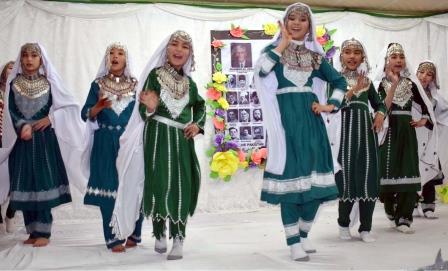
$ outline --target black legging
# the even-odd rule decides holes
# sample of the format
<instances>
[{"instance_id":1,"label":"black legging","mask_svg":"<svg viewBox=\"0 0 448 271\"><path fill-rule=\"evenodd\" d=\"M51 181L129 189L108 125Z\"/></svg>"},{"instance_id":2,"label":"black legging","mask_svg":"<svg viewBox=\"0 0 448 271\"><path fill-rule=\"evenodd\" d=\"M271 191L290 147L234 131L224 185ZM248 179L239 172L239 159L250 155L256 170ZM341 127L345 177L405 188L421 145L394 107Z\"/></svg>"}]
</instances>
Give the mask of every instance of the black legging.
<instances>
[{"instance_id":1,"label":"black legging","mask_svg":"<svg viewBox=\"0 0 448 271\"><path fill-rule=\"evenodd\" d=\"M6 216L8 219L12 219L15 215L15 213L16 211L12 209L10 205L9 204L6 212ZM0 207L0 223L3 223L3 219L1 213L1 205Z\"/></svg>"}]
</instances>

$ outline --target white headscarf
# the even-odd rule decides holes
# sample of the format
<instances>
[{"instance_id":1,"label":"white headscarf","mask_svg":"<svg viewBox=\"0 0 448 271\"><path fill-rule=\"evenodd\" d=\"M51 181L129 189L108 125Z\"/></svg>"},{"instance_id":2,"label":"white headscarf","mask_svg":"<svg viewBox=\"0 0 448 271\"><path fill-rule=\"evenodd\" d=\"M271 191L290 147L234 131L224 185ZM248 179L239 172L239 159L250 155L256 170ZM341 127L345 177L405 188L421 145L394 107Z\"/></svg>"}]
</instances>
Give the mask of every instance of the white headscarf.
<instances>
[{"instance_id":1,"label":"white headscarf","mask_svg":"<svg viewBox=\"0 0 448 271\"><path fill-rule=\"evenodd\" d=\"M73 185L83 193L87 185L87 176L83 175L81 156L85 147L86 137L86 127L80 117L80 107L73 95L68 91L59 75L50 61L45 50L41 44L35 44L40 48L42 64L39 69L39 73L45 76L49 82L51 87L52 105L50 108L49 117L51 124L54 129L56 134L69 181ZM21 51L19 53L12 71L7 81L5 95L5 101L3 139L2 137L3 144L0 150L0 203L5 200L9 192L9 181L8 158L17 138L15 130L9 111L9 97L11 81L16 78L18 74L22 73L21 60Z\"/></svg>"},{"instance_id":2,"label":"white headscarf","mask_svg":"<svg viewBox=\"0 0 448 271\"><path fill-rule=\"evenodd\" d=\"M126 46L118 42L114 42L108 46L106 50L97 72L96 78L100 78L105 76L109 74L111 65L110 60L110 54L111 50L115 48L124 50L125 54L126 62L124 72L124 76L128 78L136 78L132 72L133 70L133 62L131 57ZM88 119L86 122L87 128L88 139L86 143L86 147L82 155L84 176L90 176L90 159L92 147L93 147L94 133L99 127L96 119L92 121Z\"/></svg>"},{"instance_id":3,"label":"white headscarf","mask_svg":"<svg viewBox=\"0 0 448 271\"><path fill-rule=\"evenodd\" d=\"M417 134L419 141L428 140L428 135L437 135L430 138L427 144L428 148L423 151L430 154L436 152L438 152L439 161L443 172L445 176L448 176L448 152L437 149L440 146L448 146L448 101L443 96L439 87L439 76L437 67L435 63L429 60L421 62L415 74L417 74L421 64L426 63L431 63L434 68L434 78L428 87L434 100L436 101L436 106L434 112L436 118L437 128L437 134L432 131L422 128L417 129ZM420 165L420 171L422 175L422 182L423 184L435 177L438 173L438 167L430 167L422 162ZM435 138L437 138L437 145L434 144Z\"/></svg>"},{"instance_id":4,"label":"white headscarf","mask_svg":"<svg viewBox=\"0 0 448 271\"><path fill-rule=\"evenodd\" d=\"M425 147L423 147L423 142L418 142L419 152L419 159L420 163L424 163L428 167L435 169L438 169L438 159L437 152L434 152L438 147L437 137L432 135L437 135L437 124L432 104L415 74L409 72L411 66L407 58L405 58L405 63L406 67L400 72L400 77L406 77L416 84L420 95L428 110L433 126L433 132L430 136L427 143L425 141ZM386 65L388 48L390 44L388 44L382 51L378 60L374 75L374 84L377 90L383 78L386 78L385 69ZM417 103L413 102L412 115L412 119L417 120L421 119L421 108ZM383 130L378 134L378 138L381 143L384 139L389 125L388 117L386 116L383 126ZM422 181L423 184L432 178L424 172L420 172Z\"/></svg>"},{"instance_id":5,"label":"white headscarf","mask_svg":"<svg viewBox=\"0 0 448 271\"><path fill-rule=\"evenodd\" d=\"M362 42L357 39L353 38L346 40L341 44L340 54L338 58L334 58L333 60L333 64L334 68L342 73L344 72L343 66L342 55L344 49L347 43L354 42L361 46L363 54L363 62L358 66L357 71L359 73L364 72L367 77L371 71L370 67L366 49Z\"/></svg>"},{"instance_id":6,"label":"white headscarf","mask_svg":"<svg viewBox=\"0 0 448 271\"><path fill-rule=\"evenodd\" d=\"M144 173L144 155L143 134L144 122L141 117L139 111L140 102L136 101L132 114L124 133L120 138L120 147L117 160L117 166L119 181L119 185L113 214L110 225L114 234L120 239L124 239L131 235L135 227L135 221L138 220L142 201L145 176ZM156 50L141 74L137 88L136 98L137 100L151 71L155 68L163 66L167 60L167 48L172 39L190 35L183 31L176 31L162 41L160 45ZM187 61L183 66L183 73L189 76L194 69L194 62L193 45L191 41L190 54Z\"/></svg>"},{"instance_id":7,"label":"white headscarf","mask_svg":"<svg viewBox=\"0 0 448 271\"><path fill-rule=\"evenodd\" d=\"M255 67L254 80L260 102L264 115L264 122L267 132L268 157L266 167L266 171L279 175L283 173L286 162L286 145L284 129L282 125L279 107L276 97L276 91L278 86L278 82L273 72L269 73L266 77L262 78L258 75L261 69L261 60L260 58ZM307 5L300 3L295 3L286 8L283 18L283 22L286 26L286 22L291 11L297 8L305 8L309 14L310 26L309 32L305 36L304 43L306 48L314 52L319 54L323 57L325 54L321 46L318 42L316 36L316 26L311 9ZM320 99L324 99L326 90L324 81L314 79L313 80L313 90ZM273 45L278 45L281 39L281 32L278 32L271 41L268 46Z\"/></svg>"}]
</instances>

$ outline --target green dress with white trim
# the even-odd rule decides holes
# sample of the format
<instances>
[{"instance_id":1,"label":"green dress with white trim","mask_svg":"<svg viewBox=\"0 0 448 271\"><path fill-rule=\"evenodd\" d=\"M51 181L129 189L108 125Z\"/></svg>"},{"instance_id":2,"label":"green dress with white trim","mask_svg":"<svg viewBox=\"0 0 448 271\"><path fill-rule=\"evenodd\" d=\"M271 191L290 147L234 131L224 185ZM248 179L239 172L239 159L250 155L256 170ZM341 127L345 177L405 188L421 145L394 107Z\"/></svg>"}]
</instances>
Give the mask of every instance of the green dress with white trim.
<instances>
[{"instance_id":1,"label":"green dress with white trim","mask_svg":"<svg viewBox=\"0 0 448 271\"><path fill-rule=\"evenodd\" d=\"M378 198L379 192L379 174L378 151L378 141L376 133L372 130L373 122L372 117L369 111L369 102L375 112L379 112L386 113L386 108L380 97L374 88L373 83L369 80L369 86L359 91L357 95L353 95L349 101L345 99L341 109L342 116L341 142L338 160L342 167L342 172L336 175L336 182L338 186L340 200L345 201L356 201L360 200L369 201L374 201ZM345 76L349 86L353 87L356 83L357 75L346 74Z\"/></svg>"},{"instance_id":2,"label":"green dress with white trim","mask_svg":"<svg viewBox=\"0 0 448 271\"><path fill-rule=\"evenodd\" d=\"M421 96L415 83L407 78L401 78L398 84L393 98L392 105L388 113L389 121L389 125L384 142L380 148L380 188L381 192L408 192L419 191L421 187L419 168L418 146L415 128L410 125L412 118L411 110L413 101L417 103L421 106L422 112L422 118L429 118L428 110ZM383 79L378 89L380 96L384 99L392 84L389 80Z\"/></svg>"},{"instance_id":3,"label":"green dress with white trim","mask_svg":"<svg viewBox=\"0 0 448 271\"><path fill-rule=\"evenodd\" d=\"M150 115L146 113L146 107L141 103L139 107L140 113L145 122L143 138L144 144L145 177L144 196L144 212L146 216L151 216L155 219L160 219L164 220L168 218L175 224L180 223L185 224L189 215L193 215L197 202L200 185L200 168L195 151L194 140L185 138L183 128L191 122L197 124L202 131L205 121L205 106L204 101L198 93L196 84L190 77L179 74L171 67L167 65L151 70L142 90L151 90L156 92L160 98L160 102L154 114Z\"/></svg>"},{"instance_id":4,"label":"green dress with white trim","mask_svg":"<svg viewBox=\"0 0 448 271\"><path fill-rule=\"evenodd\" d=\"M329 83L334 89L332 96L328 100L328 104L333 104L336 110L340 107L346 88L346 81L329 63L318 54L308 50L305 46L292 43L281 55L274 51L274 46L267 46L260 60L261 68L259 76L266 77L270 72L274 72L278 83L276 94L286 141L286 164L283 174L278 175L265 171L264 176L261 200L272 204L287 203L303 204L314 200L325 201L336 199L338 193L335 183L331 150L324 121L321 116L312 113L312 102L318 102L318 96L312 91L313 79L318 78Z\"/></svg>"}]
</instances>

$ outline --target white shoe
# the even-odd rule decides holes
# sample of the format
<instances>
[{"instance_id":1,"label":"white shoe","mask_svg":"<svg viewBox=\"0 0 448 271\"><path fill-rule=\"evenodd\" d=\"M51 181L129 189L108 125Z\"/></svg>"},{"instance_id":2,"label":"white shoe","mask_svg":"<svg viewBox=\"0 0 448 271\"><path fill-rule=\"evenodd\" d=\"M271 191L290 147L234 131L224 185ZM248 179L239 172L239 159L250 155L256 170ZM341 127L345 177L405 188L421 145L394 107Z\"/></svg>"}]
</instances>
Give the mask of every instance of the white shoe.
<instances>
[{"instance_id":1,"label":"white shoe","mask_svg":"<svg viewBox=\"0 0 448 271\"><path fill-rule=\"evenodd\" d=\"M414 208L413 213L413 217L423 217L423 212L421 208L421 204L419 202L418 205Z\"/></svg>"},{"instance_id":2,"label":"white shoe","mask_svg":"<svg viewBox=\"0 0 448 271\"><path fill-rule=\"evenodd\" d=\"M14 218L9 219L11 218L6 217L5 220L6 228L6 232L10 233L14 233L16 231L16 227L14 222Z\"/></svg>"},{"instance_id":3,"label":"white shoe","mask_svg":"<svg viewBox=\"0 0 448 271\"><path fill-rule=\"evenodd\" d=\"M350 240L352 238L349 227L343 227L339 226L339 238L343 240Z\"/></svg>"},{"instance_id":4,"label":"white shoe","mask_svg":"<svg viewBox=\"0 0 448 271\"><path fill-rule=\"evenodd\" d=\"M424 217L428 219L436 219L439 217L435 215L433 211L427 211L425 212L424 213Z\"/></svg>"},{"instance_id":5,"label":"white shoe","mask_svg":"<svg viewBox=\"0 0 448 271\"><path fill-rule=\"evenodd\" d=\"M316 250L308 238L300 238L300 242L304 251L307 253L316 253Z\"/></svg>"},{"instance_id":6,"label":"white shoe","mask_svg":"<svg viewBox=\"0 0 448 271\"><path fill-rule=\"evenodd\" d=\"M168 252L167 251L167 239L165 235L161 235L163 236L159 239L156 239L155 242L155 246L154 250L160 254Z\"/></svg>"},{"instance_id":7,"label":"white shoe","mask_svg":"<svg viewBox=\"0 0 448 271\"><path fill-rule=\"evenodd\" d=\"M396 228L396 225L395 220L389 220L389 227L392 228Z\"/></svg>"},{"instance_id":8,"label":"white shoe","mask_svg":"<svg viewBox=\"0 0 448 271\"><path fill-rule=\"evenodd\" d=\"M167 260L178 260L183 258L183 239L182 241L179 237L175 237L173 241L173 245L171 250L168 256L167 255Z\"/></svg>"},{"instance_id":9,"label":"white shoe","mask_svg":"<svg viewBox=\"0 0 448 271\"><path fill-rule=\"evenodd\" d=\"M301 244L302 243L297 243L290 246L291 256L292 260L297 261L309 261L310 258L303 248Z\"/></svg>"},{"instance_id":10,"label":"white shoe","mask_svg":"<svg viewBox=\"0 0 448 271\"><path fill-rule=\"evenodd\" d=\"M367 243L374 242L375 242L375 238L373 238L372 234L368 231L362 231L361 233L360 231L360 236L362 240L363 241Z\"/></svg>"},{"instance_id":11,"label":"white shoe","mask_svg":"<svg viewBox=\"0 0 448 271\"><path fill-rule=\"evenodd\" d=\"M409 226L405 225L399 225L401 226L397 226L396 229L397 230L403 233L409 234L413 234L415 231L414 229Z\"/></svg>"}]
</instances>

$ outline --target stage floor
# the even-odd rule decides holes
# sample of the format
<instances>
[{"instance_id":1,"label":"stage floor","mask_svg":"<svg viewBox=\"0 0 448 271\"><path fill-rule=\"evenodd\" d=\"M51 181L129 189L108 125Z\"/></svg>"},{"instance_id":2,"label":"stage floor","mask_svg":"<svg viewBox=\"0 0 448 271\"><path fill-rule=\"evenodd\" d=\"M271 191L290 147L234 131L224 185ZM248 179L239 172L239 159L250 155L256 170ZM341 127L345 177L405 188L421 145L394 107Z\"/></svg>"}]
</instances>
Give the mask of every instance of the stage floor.
<instances>
[{"instance_id":1,"label":"stage floor","mask_svg":"<svg viewBox=\"0 0 448 271\"><path fill-rule=\"evenodd\" d=\"M154 253L154 240L152 236L150 224L146 219L143 228L143 243L137 247L121 254L111 253L105 248L100 219L77 220L55 219L51 241L47 248L33 248L22 243L27 237L22 226L15 234L0 235L0 269L45 269L49 270L76 269L121 269L170 270L203 270L236 269L240 270L261 269L283 270L290 269L325 269L329 270L342 269L414 269L433 264L438 250L442 247L442 256L448 260L448 205L438 204L436 213L441 217L435 221L417 217L414 221L415 234L403 234L389 227L389 223L385 217L382 204L378 204L374 214L373 233L377 241L373 243L364 243L360 240L356 229L352 229L353 240L349 241L338 240L337 206L333 204L321 208L318 219L314 225L310 237L318 252L310 255L311 260L307 263L290 261L289 250L285 242L278 208L264 208L255 212L225 213L197 213L189 222L187 230L187 238L184 245L184 260L166 261L166 255Z\"/></svg>"}]
</instances>

